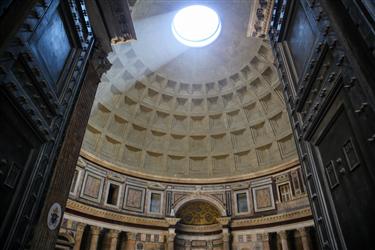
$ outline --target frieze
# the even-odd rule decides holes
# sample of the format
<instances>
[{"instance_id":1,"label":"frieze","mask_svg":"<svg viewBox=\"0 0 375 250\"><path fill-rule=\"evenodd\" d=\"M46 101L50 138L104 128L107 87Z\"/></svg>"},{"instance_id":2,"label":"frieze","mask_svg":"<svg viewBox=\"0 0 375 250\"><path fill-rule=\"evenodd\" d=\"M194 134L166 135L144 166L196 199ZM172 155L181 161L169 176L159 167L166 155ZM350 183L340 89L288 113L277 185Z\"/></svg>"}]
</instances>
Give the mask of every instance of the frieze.
<instances>
[{"instance_id":1,"label":"frieze","mask_svg":"<svg viewBox=\"0 0 375 250\"><path fill-rule=\"evenodd\" d=\"M307 217L312 216L311 209L309 208L306 208L299 210L281 214L266 216L264 216L256 218L242 219L238 219L232 220L231 225L232 228L248 226L262 225L265 224L277 223L286 222L290 220L298 219Z\"/></svg>"},{"instance_id":2,"label":"frieze","mask_svg":"<svg viewBox=\"0 0 375 250\"><path fill-rule=\"evenodd\" d=\"M116 221L127 223L135 224L148 225L163 227L167 228L169 224L165 220L148 218L121 214L98 208L93 207L79 202L68 199L67 204L67 208L87 215L94 216L105 219L110 219Z\"/></svg>"},{"instance_id":3,"label":"frieze","mask_svg":"<svg viewBox=\"0 0 375 250\"><path fill-rule=\"evenodd\" d=\"M186 232L197 232L201 233L204 232L208 232L221 231L222 229L221 225L220 224L204 225L194 225L180 224L177 226L177 230L180 230Z\"/></svg>"}]
</instances>

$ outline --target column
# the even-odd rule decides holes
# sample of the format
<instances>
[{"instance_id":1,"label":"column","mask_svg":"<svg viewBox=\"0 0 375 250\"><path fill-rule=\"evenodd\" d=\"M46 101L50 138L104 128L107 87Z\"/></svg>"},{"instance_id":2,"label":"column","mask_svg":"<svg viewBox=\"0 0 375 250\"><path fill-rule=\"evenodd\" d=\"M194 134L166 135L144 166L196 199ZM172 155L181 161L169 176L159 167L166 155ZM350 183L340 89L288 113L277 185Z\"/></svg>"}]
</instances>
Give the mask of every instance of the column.
<instances>
[{"instance_id":1,"label":"column","mask_svg":"<svg viewBox=\"0 0 375 250\"><path fill-rule=\"evenodd\" d=\"M281 231L277 233L279 234L281 240L282 250L288 250L287 234L287 232L285 231Z\"/></svg>"},{"instance_id":2,"label":"column","mask_svg":"<svg viewBox=\"0 0 375 250\"><path fill-rule=\"evenodd\" d=\"M301 238L303 249L304 250L310 250L310 246L309 237L308 233L305 227L301 228L296 229L300 232L299 233Z\"/></svg>"},{"instance_id":3,"label":"column","mask_svg":"<svg viewBox=\"0 0 375 250\"><path fill-rule=\"evenodd\" d=\"M97 250L98 245L98 241L101 230L101 228L96 226L90 226L91 235L90 240L90 248L88 249L93 250Z\"/></svg>"},{"instance_id":4,"label":"column","mask_svg":"<svg viewBox=\"0 0 375 250\"><path fill-rule=\"evenodd\" d=\"M230 236L231 236L228 228L223 228L223 250L230 250L231 248Z\"/></svg>"},{"instance_id":5,"label":"column","mask_svg":"<svg viewBox=\"0 0 375 250\"><path fill-rule=\"evenodd\" d=\"M73 249L74 250L79 250L80 248L83 234L86 224L79 222L77 225L77 227L75 237L75 243Z\"/></svg>"},{"instance_id":6,"label":"column","mask_svg":"<svg viewBox=\"0 0 375 250\"><path fill-rule=\"evenodd\" d=\"M136 234L132 232L126 232L126 239L125 248L124 246L123 250L131 250L135 249L136 243Z\"/></svg>"},{"instance_id":7,"label":"column","mask_svg":"<svg viewBox=\"0 0 375 250\"><path fill-rule=\"evenodd\" d=\"M264 233L262 234L263 250L270 250L269 238L269 234L268 233Z\"/></svg>"},{"instance_id":8,"label":"column","mask_svg":"<svg viewBox=\"0 0 375 250\"><path fill-rule=\"evenodd\" d=\"M176 235L175 231L175 227L178 222L180 219L181 218L170 217L166 217L165 219L169 226L168 230L167 239L166 238L167 242L166 241L167 248L165 249L170 250L174 250L174 240Z\"/></svg>"},{"instance_id":9,"label":"column","mask_svg":"<svg viewBox=\"0 0 375 250\"><path fill-rule=\"evenodd\" d=\"M174 240L176 235L173 229L173 232L168 232L167 239L167 250L174 250Z\"/></svg>"},{"instance_id":10,"label":"column","mask_svg":"<svg viewBox=\"0 0 375 250\"><path fill-rule=\"evenodd\" d=\"M222 227L223 241L223 250L230 250L231 248L231 235L229 229L230 226L230 222L231 218L229 217L221 217L217 218L217 220L221 225Z\"/></svg>"},{"instance_id":11,"label":"column","mask_svg":"<svg viewBox=\"0 0 375 250\"><path fill-rule=\"evenodd\" d=\"M119 230L111 229L108 234L109 238L109 250L116 250L117 246L118 238L120 232Z\"/></svg>"}]
</instances>

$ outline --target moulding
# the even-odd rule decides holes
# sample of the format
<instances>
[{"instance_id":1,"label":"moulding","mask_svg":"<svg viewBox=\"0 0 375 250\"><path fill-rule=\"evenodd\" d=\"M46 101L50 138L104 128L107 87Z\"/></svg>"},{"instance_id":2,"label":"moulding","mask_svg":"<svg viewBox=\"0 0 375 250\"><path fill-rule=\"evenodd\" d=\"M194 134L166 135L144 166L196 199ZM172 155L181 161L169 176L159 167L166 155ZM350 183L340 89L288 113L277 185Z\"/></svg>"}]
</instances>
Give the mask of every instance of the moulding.
<instances>
[{"instance_id":1,"label":"moulding","mask_svg":"<svg viewBox=\"0 0 375 250\"><path fill-rule=\"evenodd\" d=\"M175 224L181 219L173 217L167 217L163 220L164 219L155 219L137 216L122 214L101 209L86 205L79 202L68 199L66 207L74 211L92 216L109 220L137 225L158 227L167 228ZM256 218L238 219L233 219L229 222L231 229L240 229L244 227L265 226L272 224L279 223L283 223L287 224L289 221L311 217L312 215L310 208L305 208L299 210L286 213L260 217ZM225 220L229 220L229 218L224 217Z\"/></svg>"},{"instance_id":2,"label":"moulding","mask_svg":"<svg viewBox=\"0 0 375 250\"><path fill-rule=\"evenodd\" d=\"M137 216L122 214L94 207L69 199L67 201L66 207L74 211L89 215L89 216L93 216L109 220L113 220L113 221L133 224L137 224L151 226L163 227L168 228L170 224L166 220L149 218Z\"/></svg>"},{"instance_id":3,"label":"moulding","mask_svg":"<svg viewBox=\"0 0 375 250\"><path fill-rule=\"evenodd\" d=\"M268 34L269 28L269 24L272 16L272 12L274 3L274 0L270 0L268 1L251 1L252 3L249 21L248 25L247 36L250 37L264 37Z\"/></svg>"},{"instance_id":4,"label":"moulding","mask_svg":"<svg viewBox=\"0 0 375 250\"><path fill-rule=\"evenodd\" d=\"M299 210L285 213L267 216L258 217L256 218L240 219L236 219L232 220L231 225L232 229L236 228L247 227L277 223L287 222L291 220L301 219L304 218L312 216L311 209L309 208L305 208Z\"/></svg>"},{"instance_id":5,"label":"moulding","mask_svg":"<svg viewBox=\"0 0 375 250\"><path fill-rule=\"evenodd\" d=\"M132 170L122 167L101 159L81 148L80 156L89 161L101 167L120 173L139 178L148 180L165 182L170 183L199 184L212 184L221 183L236 182L265 176L277 173L299 165L300 163L298 158L293 159L289 161L264 170L253 172L255 173L244 174L237 176L226 177L212 178L201 179L197 178L182 178L162 176L155 175Z\"/></svg>"}]
</instances>

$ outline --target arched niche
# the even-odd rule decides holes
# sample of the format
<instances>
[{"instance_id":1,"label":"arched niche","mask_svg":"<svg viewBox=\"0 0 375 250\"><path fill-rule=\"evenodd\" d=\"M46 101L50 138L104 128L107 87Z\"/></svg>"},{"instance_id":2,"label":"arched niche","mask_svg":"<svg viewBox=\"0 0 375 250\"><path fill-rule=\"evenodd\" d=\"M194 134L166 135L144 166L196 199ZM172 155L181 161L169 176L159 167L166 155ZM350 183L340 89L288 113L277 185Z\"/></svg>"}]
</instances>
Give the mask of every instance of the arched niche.
<instances>
[{"instance_id":1,"label":"arched niche","mask_svg":"<svg viewBox=\"0 0 375 250\"><path fill-rule=\"evenodd\" d=\"M176 208L176 217L181 219L176 226L176 236L174 249L179 250L191 249L188 246L202 247L199 249L223 249L223 227L218 221L225 216L225 209L217 202L208 201L206 196L192 199L192 197L184 199Z\"/></svg>"},{"instance_id":2,"label":"arched niche","mask_svg":"<svg viewBox=\"0 0 375 250\"><path fill-rule=\"evenodd\" d=\"M226 214L226 210L222 203L219 202L215 199L209 196L205 195L190 195L192 196L188 196L183 199L175 204L173 208L175 213L177 214L182 207L191 202L194 202L199 201L208 203L216 208L220 214L221 218L222 217L228 216Z\"/></svg>"},{"instance_id":3,"label":"arched niche","mask_svg":"<svg viewBox=\"0 0 375 250\"><path fill-rule=\"evenodd\" d=\"M176 213L176 217L181 218L180 223L187 225L212 225L218 223L217 218L221 217L221 214L217 207L208 202L200 200L195 200L184 204Z\"/></svg>"}]
</instances>

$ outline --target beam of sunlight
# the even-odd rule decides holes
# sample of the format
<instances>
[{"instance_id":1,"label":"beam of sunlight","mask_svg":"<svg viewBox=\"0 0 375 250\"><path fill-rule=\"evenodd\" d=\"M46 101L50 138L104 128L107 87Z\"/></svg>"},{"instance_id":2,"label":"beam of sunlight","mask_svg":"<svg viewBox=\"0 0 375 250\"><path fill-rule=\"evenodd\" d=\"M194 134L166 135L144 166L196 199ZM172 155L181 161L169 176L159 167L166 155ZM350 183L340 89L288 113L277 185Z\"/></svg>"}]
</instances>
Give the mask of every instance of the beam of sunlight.
<instances>
[{"instance_id":1,"label":"beam of sunlight","mask_svg":"<svg viewBox=\"0 0 375 250\"><path fill-rule=\"evenodd\" d=\"M177 12L173 20L172 25L172 31L177 40L181 42L181 43L190 47L203 47L208 45L215 41L219 35L221 31L221 22L219 17L217 13L212 9L202 5L193 5L184 8Z\"/></svg>"}]
</instances>

